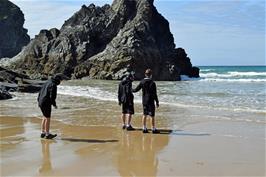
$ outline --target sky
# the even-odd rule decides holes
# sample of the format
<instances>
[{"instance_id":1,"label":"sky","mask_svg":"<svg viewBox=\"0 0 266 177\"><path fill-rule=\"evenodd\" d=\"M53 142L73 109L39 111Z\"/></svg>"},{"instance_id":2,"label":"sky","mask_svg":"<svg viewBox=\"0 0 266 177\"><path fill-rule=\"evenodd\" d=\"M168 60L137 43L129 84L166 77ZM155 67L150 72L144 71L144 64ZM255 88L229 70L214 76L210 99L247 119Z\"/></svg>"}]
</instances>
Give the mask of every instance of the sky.
<instances>
[{"instance_id":1,"label":"sky","mask_svg":"<svg viewBox=\"0 0 266 177\"><path fill-rule=\"evenodd\" d=\"M181 47L185 49L194 66L216 66L239 65L266 65L265 52L265 42L266 38L265 31L265 0L154 0L154 4L159 12L170 22L170 29L174 36L176 47ZM32 39L41 29L60 28L67 19L80 9L83 4L88 5L92 3L96 5L101 6L107 3L111 4L113 0L10 0L21 8L25 16L25 22L24 26L27 30Z\"/></svg>"}]
</instances>

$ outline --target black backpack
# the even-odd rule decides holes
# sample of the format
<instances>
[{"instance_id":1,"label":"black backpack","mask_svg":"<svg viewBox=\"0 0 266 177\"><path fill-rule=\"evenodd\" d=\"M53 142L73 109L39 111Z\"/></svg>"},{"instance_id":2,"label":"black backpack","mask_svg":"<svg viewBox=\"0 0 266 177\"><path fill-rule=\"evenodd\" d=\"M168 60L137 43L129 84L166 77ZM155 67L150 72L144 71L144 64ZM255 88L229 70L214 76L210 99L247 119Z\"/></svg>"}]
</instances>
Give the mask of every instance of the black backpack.
<instances>
[{"instance_id":1,"label":"black backpack","mask_svg":"<svg viewBox=\"0 0 266 177\"><path fill-rule=\"evenodd\" d=\"M122 103L126 103L130 101L128 100L130 100L132 96L130 82L128 82L122 86L122 94L123 92L121 99Z\"/></svg>"}]
</instances>

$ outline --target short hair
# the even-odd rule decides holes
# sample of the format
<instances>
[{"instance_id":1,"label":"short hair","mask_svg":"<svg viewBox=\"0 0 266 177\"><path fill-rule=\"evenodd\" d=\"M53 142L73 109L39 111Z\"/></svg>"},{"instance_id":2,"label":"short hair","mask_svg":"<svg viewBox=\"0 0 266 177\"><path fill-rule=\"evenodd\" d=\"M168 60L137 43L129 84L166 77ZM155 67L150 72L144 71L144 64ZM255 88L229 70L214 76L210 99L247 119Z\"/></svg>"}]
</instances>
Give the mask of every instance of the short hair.
<instances>
[{"instance_id":1,"label":"short hair","mask_svg":"<svg viewBox=\"0 0 266 177\"><path fill-rule=\"evenodd\" d=\"M150 69L146 69L145 74L145 76L150 77L152 74L152 70Z\"/></svg>"}]
</instances>

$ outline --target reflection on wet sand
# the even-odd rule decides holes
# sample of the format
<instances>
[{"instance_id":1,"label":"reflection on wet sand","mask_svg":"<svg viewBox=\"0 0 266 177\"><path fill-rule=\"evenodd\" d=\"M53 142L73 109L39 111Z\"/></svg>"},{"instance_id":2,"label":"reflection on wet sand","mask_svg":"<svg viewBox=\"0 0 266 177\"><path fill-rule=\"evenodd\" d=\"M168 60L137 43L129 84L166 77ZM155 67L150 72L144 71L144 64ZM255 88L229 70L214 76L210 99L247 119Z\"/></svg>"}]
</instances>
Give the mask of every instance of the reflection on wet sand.
<instances>
[{"instance_id":1,"label":"reflection on wet sand","mask_svg":"<svg viewBox=\"0 0 266 177\"><path fill-rule=\"evenodd\" d=\"M0 141L1 139L0 148L1 152L16 147L16 145L24 141L25 138L21 135L25 133L24 122L24 120L20 118L10 117L0 117Z\"/></svg>"},{"instance_id":2,"label":"reflection on wet sand","mask_svg":"<svg viewBox=\"0 0 266 177\"><path fill-rule=\"evenodd\" d=\"M126 132L122 132L121 142L120 143L117 158L117 163L118 169L120 176L156 176L158 167L158 155L159 151L163 149L167 145L169 141L169 136L162 135L144 134L138 132L130 133L125 131Z\"/></svg>"},{"instance_id":3,"label":"reflection on wet sand","mask_svg":"<svg viewBox=\"0 0 266 177\"><path fill-rule=\"evenodd\" d=\"M52 165L50 157L51 157L50 152L50 144L54 143L56 141L54 140L47 140L43 139L41 140L42 154L42 161L41 165L39 169L39 173L42 174L49 174L52 170Z\"/></svg>"}]
</instances>

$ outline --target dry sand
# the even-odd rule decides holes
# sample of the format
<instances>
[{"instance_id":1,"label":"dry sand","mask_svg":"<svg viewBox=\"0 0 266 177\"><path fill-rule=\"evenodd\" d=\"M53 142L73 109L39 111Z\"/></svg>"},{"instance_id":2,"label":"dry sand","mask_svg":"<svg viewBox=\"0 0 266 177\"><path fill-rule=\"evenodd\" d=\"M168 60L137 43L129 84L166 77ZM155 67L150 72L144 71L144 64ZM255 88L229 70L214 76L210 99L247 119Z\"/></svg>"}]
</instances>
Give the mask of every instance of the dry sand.
<instances>
[{"instance_id":1,"label":"dry sand","mask_svg":"<svg viewBox=\"0 0 266 177\"><path fill-rule=\"evenodd\" d=\"M53 140L39 139L40 130L39 129L41 120L37 118L7 117L1 116L1 133L1 176L124 176L230 176L265 176L265 140L250 139L221 136L219 134L193 133L195 130L222 127L226 127L226 124L219 122L210 122L187 126L186 131L182 130L175 130L171 133L164 131L163 134L144 134L139 130L129 132L123 130L119 127L97 126L90 127L86 126L76 126L64 124L58 121L52 120L52 131L58 133L58 137ZM140 127L140 121L135 124Z\"/></svg>"}]
</instances>

